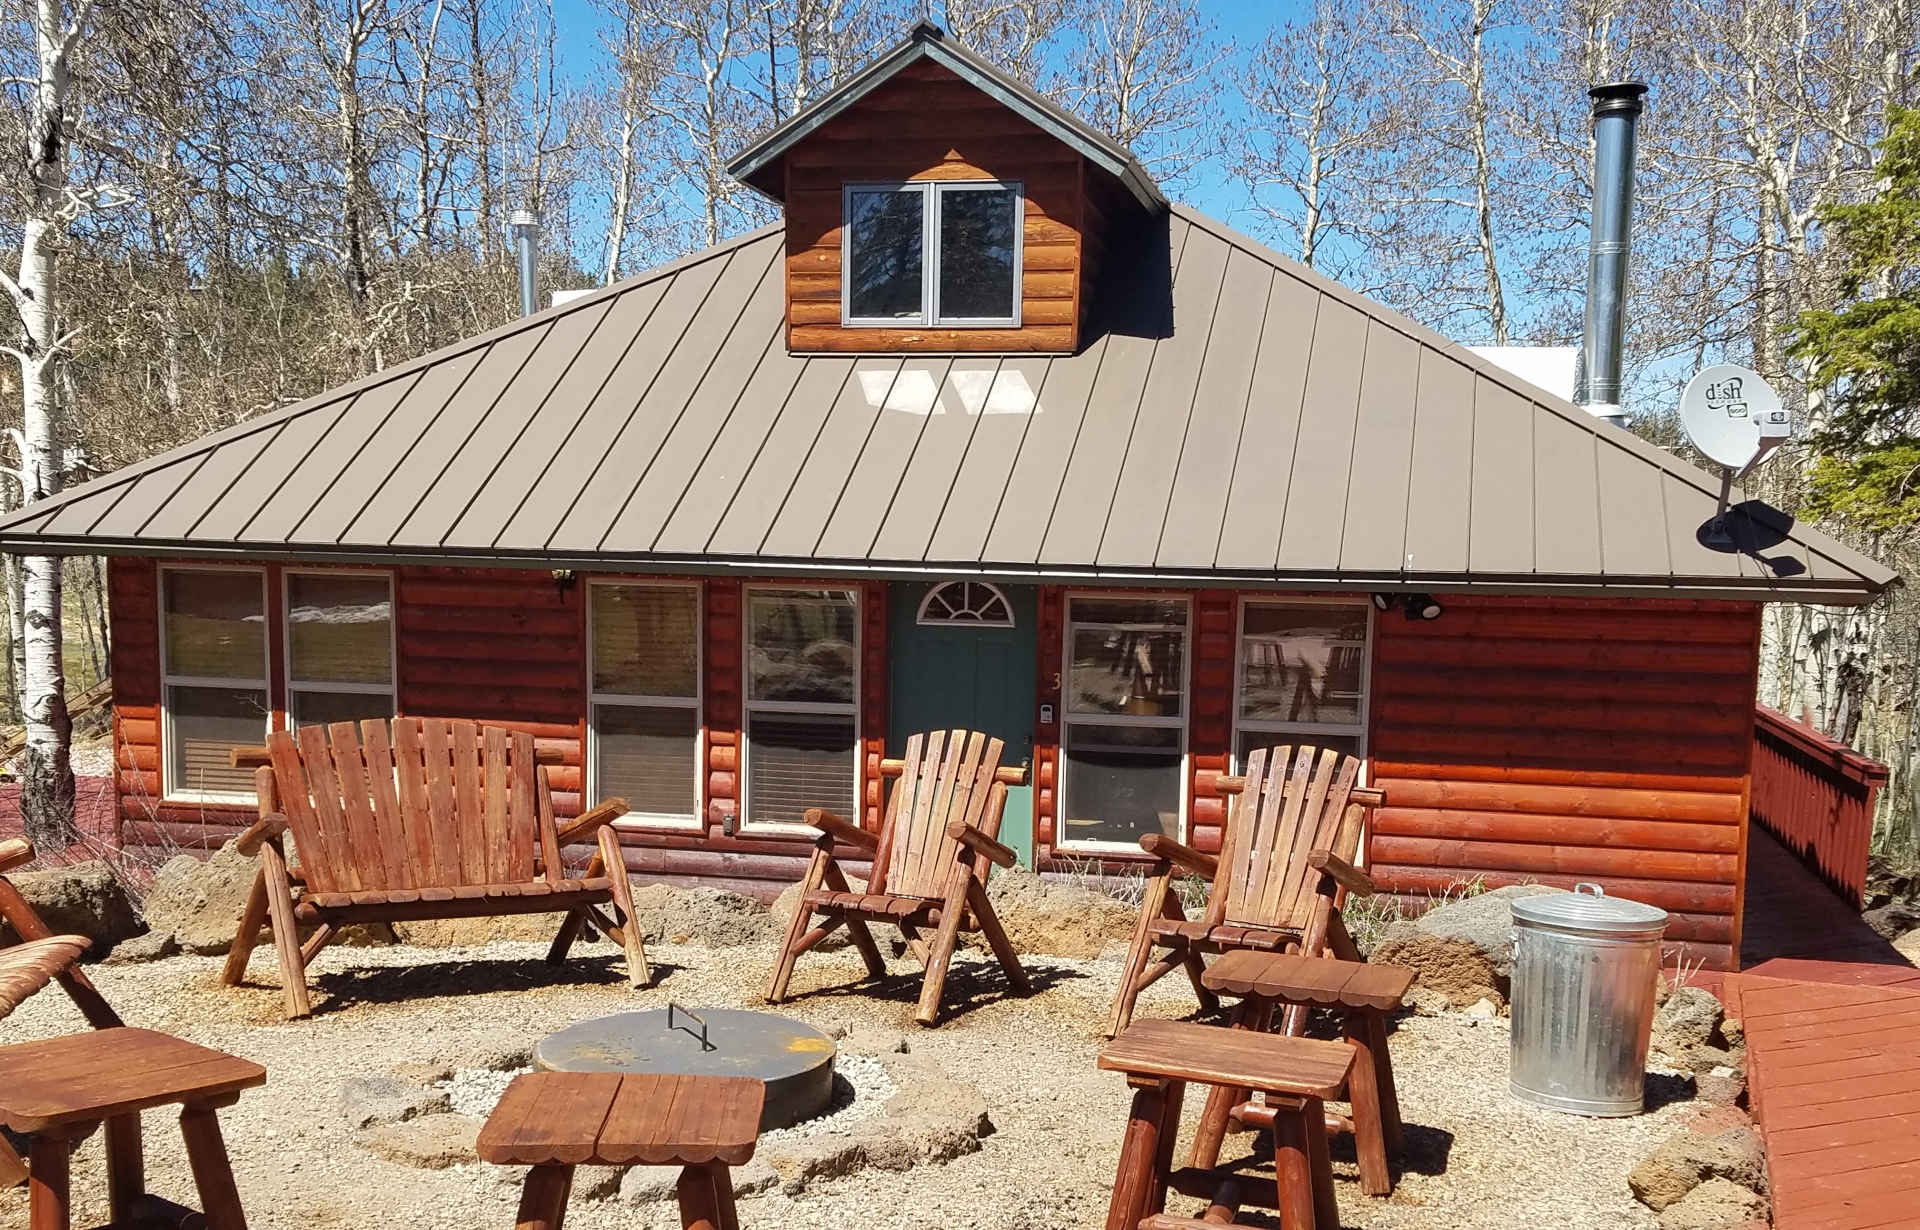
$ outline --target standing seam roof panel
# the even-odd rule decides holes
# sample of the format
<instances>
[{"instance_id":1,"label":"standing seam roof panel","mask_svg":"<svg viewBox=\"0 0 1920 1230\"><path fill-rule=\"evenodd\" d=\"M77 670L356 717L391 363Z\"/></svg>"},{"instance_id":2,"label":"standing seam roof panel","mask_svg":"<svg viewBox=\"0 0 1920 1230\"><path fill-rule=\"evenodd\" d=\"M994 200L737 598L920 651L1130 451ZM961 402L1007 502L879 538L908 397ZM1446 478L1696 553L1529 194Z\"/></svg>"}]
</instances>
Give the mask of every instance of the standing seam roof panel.
<instances>
[{"instance_id":1,"label":"standing seam roof panel","mask_svg":"<svg viewBox=\"0 0 1920 1230\"><path fill-rule=\"evenodd\" d=\"M94 532L115 536L131 536L138 533L161 510L172 495L191 484L193 479L213 456L209 454L183 460L174 467L144 475L136 481L113 506L92 528Z\"/></svg>"},{"instance_id":2,"label":"standing seam roof panel","mask_svg":"<svg viewBox=\"0 0 1920 1230\"><path fill-rule=\"evenodd\" d=\"M778 294L768 292L767 282L779 283L780 263L774 260L733 328L727 333L702 384L665 430L663 439L638 473L628 500L600 541L602 551L643 552L654 549L665 524L686 493L699 462L757 374L758 365L771 357L769 347L780 338L784 324L784 305Z\"/></svg>"},{"instance_id":3,"label":"standing seam roof panel","mask_svg":"<svg viewBox=\"0 0 1920 1230\"><path fill-rule=\"evenodd\" d=\"M1760 569L1742 553L1717 551L1707 548L1699 539L1717 512L1718 500L1710 500L1675 477L1662 475L1662 498L1665 506L1669 553L1674 566L1701 575L1715 575L1731 578L1746 577L1758 579Z\"/></svg>"},{"instance_id":4,"label":"standing seam roof panel","mask_svg":"<svg viewBox=\"0 0 1920 1230\"><path fill-rule=\"evenodd\" d=\"M1304 407L1308 357L1314 344L1318 310L1326 299L1283 272L1277 272L1270 291L1244 419L1231 461L1229 491L1216 557L1218 568L1269 570L1275 562L1292 475L1292 462Z\"/></svg>"},{"instance_id":5,"label":"standing seam roof panel","mask_svg":"<svg viewBox=\"0 0 1920 1230\"><path fill-rule=\"evenodd\" d=\"M397 536L401 541L441 544L472 502L476 493L491 480L506 455L588 347L616 301L609 299L558 319L510 383L455 448L438 475L434 477L399 528Z\"/></svg>"},{"instance_id":6,"label":"standing seam roof panel","mask_svg":"<svg viewBox=\"0 0 1920 1230\"><path fill-rule=\"evenodd\" d=\"M756 441L728 503L705 549L723 555L749 556L761 549L827 421L828 414L854 381L855 360L839 357L809 359L799 379L778 410L762 440Z\"/></svg>"},{"instance_id":7,"label":"standing seam roof panel","mask_svg":"<svg viewBox=\"0 0 1920 1230\"><path fill-rule=\"evenodd\" d=\"M1233 249L1217 236L1191 229L1174 286L1174 319L1191 321L1159 343L1145 384L1095 558L1101 565L1145 567L1153 564L1167 518L1185 434L1194 413L1199 383L1219 313L1226 268Z\"/></svg>"},{"instance_id":8,"label":"standing seam roof panel","mask_svg":"<svg viewBox=\"0 0 1920 1230\"><path fill-rule=\"evenodd\" d=\"M1233 445L1242 433L1273 277L1273 269L1236 248L1229 257L1212 320L1206 360L1195 382L1193 403L1180 443L1166 515L1152 556L1161 567L1210 568L1217 554L1232 479Z\"/></svg>"},{"instance_id":9,"label":"standing seam roof panel","mask_svg":"<svg viewBox=\"0 0 1920 1230\"><path fill-rule=\"evenodd\" d=\"M1028 423L985 542L984 558L1031 563L1037 559L1064 482L1077 435L1113 339L1101 336L1073 359L1056 359L1050 364L1042 394L1042 411Z\"/></svg>"},{"instance_id":10,"label":"standing seam roof panel","mask_svg":"<svg viewBox=\"0 0 1920 1230\"><path fill-rule=\"evenodd\" d=\"M670 430L714 373L715 362L769 274L772 253L765 247L749 246L737 251L690 321L646 393L607 448L569 513L554 533L562 540L588 542L599 550Z\"/></svg>"},{"instance_id":11,"label":"standing seam roof panel","mask_svg":"<svg viewBox=\"0 0 1920 1230\"><path fill-rule=\"evenodd\" d=\"M547 326L514 333L488 348L471 375L416 436L341 535L340 541L376 545L398 545L401 528L431 484L444 472L448 459L486 414L492 410L548 334ZM434 545L438 543L407 543L403 545Z\"/></svg>"},{"instance_id":12,"label":"standing seam roof panel","mask_svg":"<svg viewBox=\"0 0 1920 1230\"><path fill-rule=\"evenodd\" d=\"M947 376L955 361L949 357L908 358L895 380L888 407L903 399L907 409L880 409L836 498L826 501L829 510L820 534L808 552L828 558L865 558L871 553L880 529L900 495L910 463L931 424L955 412L965 422L964 409L955 404ZM923 381L931 381L931 389L921 387ZM924 404L927 413L917 413Z\"/></svg>"},{"instance_id":13,"label":"standing seam roof panel","mask_svg":"<svg viewBox=\"0 0 1920 1230\"><path fill-rule=\"evenodd\" d=\"M976 424L943 505L937 510L921 554L932 561L962 561L986 557L988 540L999 520L1021 452L1038 422L1063 416L1054 409L1056 390L1052 387L1053 373L1067 363L1033 355L1004 358L997 380L1019 375L1034 398L1033 409L1026 415L983 415ZM1092 359L1082 362L1089 371L1098 361Z\"/></svg>"},{"instance_id":14,"label":"standing seam roof panel","mask_svg":"<svg viewBox=\"0 0 1920 1230\"><path fill-rule=\"evenodd\" d=\"M599 327L541 403L484 482L473 493L465 509L441 539L445 545L479 550L494 545L530 488L564 446L584 409L604 393L605 387L641 333L665 292L665 282L652 281L613 297Z\"/></svg>"},{"instance_id":15,"label":"standing seam roof panel","mask_svg":"<svg viewBox=\"0 0 1920 1230\"><path fill-rule=\"evenodd\" d=\"M210 527L232 524L231 541L289 541L294 516L312 503L314 486L311 482L294 482L295 473L337 426L357 397L326 405L287 420L273 441L248 468L245 478L236 483L200 524L200 535L216 532Z\"/></svg>"},{"instance_id":16,"label":"standing seam roof panel","mask_svg":"<svg viewBox=\"0 0 1920 1230\"><path fill-rule=\"evenodd\" d=\"M1618 449L1598 450L1603 562L1608 576L1661 576L1670 573L1661 473L1629 453Z\"/></svg>"},{"instance_id":17,"label":"standing seam roof panel","mask_svg":"<svg viewBox=\"0 0 1920 1230\"><path fill-rule=\"evenodd\" d=\"M1376 322L1371 326L1367 346L1367 365L1361 381L1353 458L1346 496L1346 509L1339 558L1342 569L1392 573L1401 567L1405 554L1408 480L1412 462L1420 351L1412 339L1389 326Z\"/></svg>"},{"instance_id":18,"label":"standing seam roof panel","mask_svg":"<svg viewBox=\"0 0 1920 1230\"><path fill-rule=\"evenodd\" d=\"M729 256L693 265L675 277L614 370L589 403L579 411L566 439L533 483L529 484L495 545L503 549L541 549L549 544L612 442L641 401L733 256Z\"/></svg>"},{"instance_id":19,"label":"standing seam roof panel","mask_svg":"<svg viewBox=\"0 0 1920 1230\"><path fill-rule=\"evenodd\" d=\"M1596 574L1602 565L1594 432L1555 416L1539 415L1536 407L1534 427L1534 465L1536 474L1533 513L1538 571Z\"/></svg>"},{"instance_id":20,"label":"standing seam roof panel","mask_svg":"<svg viewBox=\"0 0 1920 1230\"><path fill-rule=\"evenodd\" d=\"M1402 569L1419 575L1465 570L1467 564L1472 491L1470 480L1474 446L1473 371L1447 354L1423 350L1420 357L1412 458L1408 482L1406 543Z\"/></svg>"},{"instance_id":21,"label":"standing seam roof panel","mask_svg":"<svg viewBox=\"0 0 1920 1230\"><path fill-rule=\"evenodd\" d=\"M297 466L294 476L297 485L307 490L305 501L285 508L286 537L337 542L406 449L411 446L421 428L454 397L480 363L481 350L462 353L425 369L409 380L393 382L399 396L388 395L386 385L362 395L355 407Z\"/></svg>"},{"instance_id":22,"label":"standing seam roof panel","mask_svg":"<svg viewBox=\"0 0 1920 1230\"><path fill-rule=\"evenodd\" d=\"M852 491L851 479L865 447L884 419L892 417L901 432L917 433L924 418L879 408L895 395L913 396L905 386L907 371L927 371L927 360L870 356L856 359L852 375L841 386L766 530L755 550L775 556L804 557L815 554L826 527L843 497L880 501L890 499L895 479L890 479L885 490ZM881 402L875 405L875 390Z\"/></svg>"},{"instance_id":23,"label":"standing seam roof panel","mask_svg":"<svg viewBox=\"0 0 1920 1230\"><path fill-rule=\"evenodd\" d=\"M995 385L1001 378L1002 359L987 356L954 358L940 390L936 413L929 416L909 458L901 467L899 483L866 550L877 558L923 560L942 510L954 495L955 481L977 430L1008 415L986 413ZM965 380L981 402L971 408L964 402L958 382ZM825 546L831 546L834 532L831 528Z\"/></svg>"},{"instance_id":24,"label":"standing seam roof panel","mask_svg":"<svg viewBox=\"0 0 1920 1230\"><path fill-rule=\"evenodd\" d=\"M1350 467L1352 463L1361 377L1365 359L1370 323L1364 315L1344 303L1324 299L1320 306L1308 369L1301 426L1291 461L1292 472L1275 565L1283 569L1333 570L1339 566Z\"/></svg>"},{"instance_id":25,"label":"standing seam roof panel","mask_svg":"<svg viewBox=\"0 0 1920 1230\"><path fill-rule=\"evenodd\" d=\"M1472 487L1468 565L1472 570L1508 574L1532 573L1535 569L1534 512L1535 450L1533 436L1535 406L1509 389L1480 377L1475 379Z\"/></svg>"},{"instance_id":26,"label":"standing seam roof panel","mask_svg":"<svg viewBox=\"0 0 1920 1230\"><path fill-rule=\"evenodd\" d=\"M260 433L231 443L206 455L206 461L141 528L140 533L153 537L178 539L188 537L206 513L233 485L267 446L275 433Z\"/></svg>"}]
</instances>

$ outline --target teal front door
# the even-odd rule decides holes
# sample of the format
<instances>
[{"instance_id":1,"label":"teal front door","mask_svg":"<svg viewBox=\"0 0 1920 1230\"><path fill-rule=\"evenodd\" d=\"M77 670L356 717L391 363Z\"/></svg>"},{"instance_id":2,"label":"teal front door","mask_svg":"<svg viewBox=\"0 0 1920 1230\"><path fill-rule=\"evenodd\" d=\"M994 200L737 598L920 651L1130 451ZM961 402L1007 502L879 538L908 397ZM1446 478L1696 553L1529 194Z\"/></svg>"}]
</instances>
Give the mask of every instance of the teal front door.
<instances>
[{"instance_id":1,"label":"teal front door","mask_svg":"<svg viewBox=\"0 0 1920 1230\"><path fill-rule=\"evenodd\" d=\"M1002 764L1031 766L1036 695L1037 596L1034 588L953 581L941 583L897 582L889 588L889 755L900 756L910 734L938 729L976 729L1005 742ZM1033 792L1030 784L1010 790L1000 838L1021 853L1023 866L1033 866Z\"/></svg>"}]
</instances>

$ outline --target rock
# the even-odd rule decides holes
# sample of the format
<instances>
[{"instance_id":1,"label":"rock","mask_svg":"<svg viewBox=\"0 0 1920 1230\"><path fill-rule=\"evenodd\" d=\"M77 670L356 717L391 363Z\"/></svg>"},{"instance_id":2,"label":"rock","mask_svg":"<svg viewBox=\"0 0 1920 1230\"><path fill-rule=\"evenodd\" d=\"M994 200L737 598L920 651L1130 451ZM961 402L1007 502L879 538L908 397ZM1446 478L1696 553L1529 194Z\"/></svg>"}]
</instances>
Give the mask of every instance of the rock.
<instances>
[{"instance_id":1,"label":"rock","mask_svg":"<svg viewBox=\"0 0 1920 1230\"><path fill-rule=\"evenodd\" d=\"M1502 888L1447 902L1426 912L1413 924L1428 935L1465 941L1484 954L1494 973L1503 980L1511 975L1513 923L1510 904L1515 899L1565 891L1540 885L1517 885Z\"/></svg>"},{"instance_id":2,"label":"rock","mask_svg":"<svg viewBox=\"0 0 1920 1230\"><path fill-rule=\"evenodd\" d=\"M1667 1209L1710 1178L1726 1180L1764 1192L1766 1183L1764 1154L1758 1134L1751 1126L1732 1127L1709 1138L1689 1129L1670 1137L1629 1173L1628 1185L1638 1199L1657 1212Z\"/></svg>"},{"instance_id":3,"label":"rock","mask_svg":"<svg viewBox=\"0 0 1920 1230\"><path fill-rule=\"evenodd\" d=\"M769 909L769 917L773 920L775 937L783 937L789 927L799 899L802 882L796 881L780 893ZM835 951L847 948L850 943L846 928L840 927L830 934L811 951ZM848 876L849 890L858 893L865 891L867 882Z\"/></svg>"},{"instance_id":4,"label":"rock","mask_svg":"<svg viewBox=\"0 0 1920 1230\"><path fill-rule=\"evenodd\" d=\"M649 885L634 891L635 910L642 923L644 938L652 943L668 937L675 942L696 942L709 947L731 948L780 939L783 929L764 903L738 894L710 888L677 889L662 885Z\"/></svg>"},{"instance_id":5,"label":"rock","mask_svg":"<svg viewBox=\"0 0 1920 1230\"><path fill-rule=\"evenodd\" d=\"M1418 1015L1427 1016L1436 1016L1452 1009L1452 1000L1447 994L1415 982L1410 988L1403 1001Z\"/></svg>"},{"instance_id":6,"label":"rock","mask_svg":"<svg viewBox=\"0 0 1920 1230\"><path fill-rule=\"evenodd\" d=\"M1658 1006L1654 1015L1651 1042L1653 1049L1678 1058L1693 1047L1709 1045L1724 1016L1724 1007L1711 993L1699 987L1681 986L1673 990L1664 1004Z\"/></svg>"},{"instance_id":7,"label":"rock","mask_svg":"<svg viewBox=\"0 0 1920 1230\"><path fill-rule=\"evenodd\" d=\"M1862 912L1862 919L1869 927L1882 937L1890 941L1897 939L1906 933L1920 927L1920 911L1911 904L1904 902L1895 902Z\"/></svg>"},{"instance_id":8,"label":"rock","mask_svg":"<svg viewBox=\"0 0 1920 1230\"><path fill-rule=\"evenodd\" d=\"M642 1166L627 1168L617 1184L618 1198L625 1204L636 1206L672 1201L677 1198L677 1184L682 1168L677 1166ZM780 1185L783 1180L775 1168L761 1158L756 1157L744 1165L731 1169L733 1193L737 1197L756 1195Z\"/></svg>"},{"instance_id":9,"label":"rock","mask_svg":"<svg viewBox=\"0 0 1920 1230\"><path fill-rule=\"evenodd\" d=\"M403 1122L449 1111L450 1102L446 1092L425 1087L395 1076L361 1076L350 1078L343 1083L339 1099L340 1108L349 1125L356 1129Z\"/></svg>"},{"instance_id":10,"label":"rock","mask_svg":"<svg viewBox=\"0 0 1920 1230\"><path fill-rule=\"evenodd\" d=\"M1429 934L1413 923L1403 922L1390 925L1374 949L1373 962L1411 967L1418 972L1417 987L1446 998L1448 1007L1463 1008L1483 999L1503 1004L1504 996L1496 984L1501 981L1486 953L1466 939Z\"/></svg>"},{"instance_id":11,"label":"rock","mask_svg":"<svg viewBox=\"0 0 1920 1230\"><path fill-rule=\"evenodd\" d=\"M1752 1128L1752 1118L1745 1110L1732 1106L1713 1105L1696 1107L1680 1124L1688 1130L1698 1135L1709 1137L1734 1128Z\"/></svg>"},{"instance_id":12,"label":"rock","mask_svg":"<svg viewBox=\"0 0 1920 1230\"><path fill-rule=\"evenodd\" d=\"M1744 1051L1737 1052L1707 1044L1683 1046L1677 1053L1669 1052L1679 1068L1699 1074L1722 1068L1733 1070L1743 1070L1745 1065Z\"/></svg>"},{"instance_id":13,"label":"rock","mask_svg":"<svg viewBox=\"0 0 1920 1230\"><path fill-rule=\"evenodd\" d=\"M570 1198L574 1200L595 1201L610 1199L622 1193L627 1167L582 1165L575 1168Z\"/></svg>"},{"instance_id":14,"label":"rock","mask_svg":"<svg viewBox=\"0 0 1920 1230\"><path fill-rule=\"evenodd\" d=\"M125 888L105 862L94 860L63 867L14 873L8 879L54 934L84 935L94 942L89 952L104 957L116 944L146 931ZM10 924L0 928L0 942L12 943L18 940Z\"/></svg>"},{"instance_id":15,"label":"rock","mask_svg":"<svg viewBox=\"0 0 1920 1230\"><path fill-rule=\"evenodd\" d=\"M256 858L241 855L230 841L204 860L188 854L177 855L159 869L141 907L148 926L155 931L172 932L185 951L201 955L218 955L228 952L259 867Z\"/></svg>"},{"instance_id":16,"label":"rock","mask_svg":"<svg viewBox=\"0 0 1920 1230\"><path fill-rule=\"evenodd\" d=\"M1140 908L1126 904L1105 893L1073 883L1049 880L1019 867L997 871L989 882L987 893L1015 950L1023 954L1054 955L1081 959L1097 958L1110 944L1130 942ZM969 942L984 949L984 940L974 935Z\"/></svg>"},{"instance_id":17,"label":"rock","mask_svg":"<svg viewBox=\"0 0 1920 1230\"><path fill-rule=\"evenodd\" d=\"M981 1137L993 1131L985 1100L976 1087L950 1078L938 1064L922 1056L888 1052L879 1056L896 1088L876 1117L854 1124L851 1135L827 1134L777 1137L762 1140L758 1157L766 1162L789 1195L798 1194L814 1181L842 1176L866 1168L904 1171L919 1165L938 1163L979 1150Z\"/></svg>"},{"instance_id":18,"label":"rock","mask_svg":"<svg viewBox=\"0 0 1920 1230\"><path fill-rule=\"evenodd\" d=\"M1743 1224L1767 1216L1767 1202L1760 1195L1725 1179L1715 1178L1702 1183L1682 1199L1664 1209L1657 1220L1661 1230L1730 1230Z\"/></svg>"},{"instance_id":19,"label":"rock","mask_svg":"<svg viewBox=\"0 0 1920 1230\"><path fill-rule=\"evenodd\" d=\"M423 1087L431 1086L452 1078L455 1069L451 1065L443 1063L422 1063L409 1061L393 1065L391 1072L396 1078Z\"/></svg>"},{"instance_id":20,"label":"rock","mask_svg":"<svg viewBox=\"0 0 1920 1230\"><path fill-rule=\"evenodd\" d=\"M169 931L150 931L145 934L125 940L116 945L102 963L112 965L136 964L155 961L179 954L181 946L173 933Z\"/></svg>"},{"instance_id":21,"label":"rock","mask_svg":"<svg viewBox=\"0 0 1920 1230\"><path fill-rule=\"evenodd\" d=\"M1912 964L1920 965L1920 929L1916 929L1907 932L1893 942L1893 947Z\"/></svg>"},{"instance_id":22,"label":"rock","mask_svg":"<svg viewBox=\"0 0 1920 1230\"><path fill-rule=\"evenodd\" d=\"M483 1069L496 1072L517 1072L530 1067L532 1063L532 1048L528 1046L510 1046L506 1047L482 1047L457 1054L450 1059L448 1066L452 1069Z\"/></svg>"},{"instance_id":23,"label":"rock","mask_svg":"<svg viewBox=\"0 0 1920 1230\"><path fill-rule=\"evenodd\" d=\"M1695 1095L1698 1100L1722 1107L1734 1107L1746 1092L1747 1084L1745 1074L1730 1067L1720 1067L1695 1075Z\"/></svg>"},{"instance_id":24,"label":"rock","mask_svg":"<svg viewBox=\"0 0 1920 1230\"><path fill-rule=\"evenodd\" d=\"M1744 1031L1743 1022L1737 1018L1724 1018L1721 1023L1721 1035L1726 1041L1729 1047L1744 1050Z\"/></svg>"},{"instance_id":25,"label":"rock","mask_svg":"<svg viewBox=\"0 0 1920 1230\"><path fill-rule=\"evenodd\" d=\"M487 917L421 920L391 923L393 933L400 943L424 947L479 947L497 941L550 943L564 919L564 913L542 913Z\"/></svg>"},{"instance_id":26,"label":"rock","mask_svg":"<svg viewBox=\"0 0 1920 1230\"><path fill-rule=\"evenodd\" d=\"M397 1164L424 1169L441 1169L477 1161L476 1142L483 1121L450 1114L435 1114L405 1122L374 1127L358 1134L356 1141L380 1157Z\"/></svg>"},{"instance_id":27,"label":"rock","mask_svg":"<svg viewBox=\"0 0 1920 1230\"><path fill-rule=\"evenodd\" d=\"M1491 999L1482 998L1469 1007L1466 1011L1467 1017L1479 1020L1492 1020L1498 1016L1498 1008Z\"/></svg>"},{"instance_id":28,"label":"rock","mask_svg":"<svg viewBox=\"0 0 1920 1230\"><path fill-rule=\"evenodd\" d=\"M872 1056L906 1053L910 1050L907 1037L893 1030L862 1024L855 1024L844 1031L838 1043L841 1050L847 1053Z\"/></svg>"}]
</instances>

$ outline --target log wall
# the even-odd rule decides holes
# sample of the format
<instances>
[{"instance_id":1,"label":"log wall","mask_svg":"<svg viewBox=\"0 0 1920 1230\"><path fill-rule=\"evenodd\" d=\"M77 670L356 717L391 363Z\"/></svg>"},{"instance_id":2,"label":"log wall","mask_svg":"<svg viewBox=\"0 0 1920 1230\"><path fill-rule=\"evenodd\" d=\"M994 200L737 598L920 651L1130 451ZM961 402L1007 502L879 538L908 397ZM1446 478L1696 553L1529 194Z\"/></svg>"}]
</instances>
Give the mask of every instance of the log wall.
<instances>
[{"instance_id":1,"label":"log wall","mask_svg":"<svg viewBox=\"0 0 1920 1230\"><path fill-rule=\"evenodd\" d=\"M1076 349L1086 302L1080 277L1085 189L1082 157L1072 149L941 66L926 61L908 68L798 143L785 157L788 321L788 345L795 351L909 352L1043 351L1069 353ZM1020 327L1014 328L842 328L842 190L844 183L965 179L1022 182L1025 195Z\"/></svg>"},{"instance_id":2,"label":"log wall","mask_svg":"<svg viewBox=\"0 0 1920 1230\"><path fill-rule=\"evenodd\" d=\"M1729 969L1738 949L1760 608L1733 603L1449 598L1442 618L1424 623L1389 614L1376 621L1369 744L1374 781L1387 792L1369 841L1375 879L1416 906L1475 880L1490 887L1531 881L1563 887L1593 879L1615 894L1661 906L1675 915L1668 934L1690 959Z\"/></svg>"}]
</instances>

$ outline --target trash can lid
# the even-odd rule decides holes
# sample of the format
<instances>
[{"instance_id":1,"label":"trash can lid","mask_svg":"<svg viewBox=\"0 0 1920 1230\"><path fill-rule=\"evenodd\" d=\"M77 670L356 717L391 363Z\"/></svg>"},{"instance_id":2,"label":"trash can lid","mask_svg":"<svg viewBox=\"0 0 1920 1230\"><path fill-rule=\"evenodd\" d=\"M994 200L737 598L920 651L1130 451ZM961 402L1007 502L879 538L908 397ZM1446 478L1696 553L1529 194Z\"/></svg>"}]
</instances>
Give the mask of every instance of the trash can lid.
<instances>
[{"instance_id":1,"label":"trash can lid","mask_svg":"<svg viewBox=\"0 0 1920 1230\"><path fill-rule=\"evenodd\" d=\"M1668 920L1668 911L1640 902L1606 896L1600 885L1582 882L1571 893L1551 893L1513 899L1510 904L1515 921L1609 933L1663 932Z\"/></svg>"}]
</instances>

